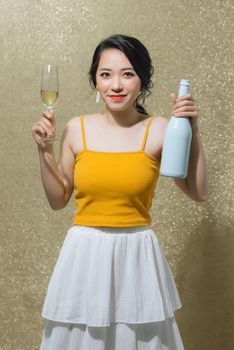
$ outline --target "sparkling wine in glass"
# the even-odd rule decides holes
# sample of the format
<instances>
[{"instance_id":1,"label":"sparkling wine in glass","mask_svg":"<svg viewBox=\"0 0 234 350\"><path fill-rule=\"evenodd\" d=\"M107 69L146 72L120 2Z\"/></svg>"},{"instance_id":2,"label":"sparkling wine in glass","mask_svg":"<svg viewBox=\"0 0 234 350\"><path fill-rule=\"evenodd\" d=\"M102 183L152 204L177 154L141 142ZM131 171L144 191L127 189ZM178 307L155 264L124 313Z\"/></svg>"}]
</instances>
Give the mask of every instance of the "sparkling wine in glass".
<instances>
[{"instance_id":1,"label":"sparkling wine in glass","mask_svg":"<svg viewBox=\"0 0 234 350\"><path fill-rule=\"evenodd\" d=\"M42 66L41 81L41 98L47 111L53 111L53 109L57 101L59 94L58 70L58 67L55 65L49 64L45 64ZM48 135L40 140L43 141L50 142L55 140L53 136L49 135Z\"/></svg>"}]
</instances>

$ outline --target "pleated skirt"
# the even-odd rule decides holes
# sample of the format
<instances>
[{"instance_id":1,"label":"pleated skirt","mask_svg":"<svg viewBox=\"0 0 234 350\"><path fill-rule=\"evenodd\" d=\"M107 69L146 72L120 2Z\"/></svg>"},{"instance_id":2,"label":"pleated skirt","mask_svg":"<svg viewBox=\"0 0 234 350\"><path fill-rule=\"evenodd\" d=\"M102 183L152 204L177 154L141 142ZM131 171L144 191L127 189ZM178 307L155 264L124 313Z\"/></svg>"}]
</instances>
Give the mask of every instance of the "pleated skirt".
<instances>
[{"instance_id":1,"label":"pleated skirt","mask_svg":"<svg viewBox=\"0 0 234 350\"><path fill-rule=\"evenodd\" d=\"M41 314L45 321L40 347L40 350L185 350L174 314L175 310L182 307L173 276L156 234L150 226L115 227L74 225L68 231L61 249L48 286Z\"/></svg>"}]
</instances>

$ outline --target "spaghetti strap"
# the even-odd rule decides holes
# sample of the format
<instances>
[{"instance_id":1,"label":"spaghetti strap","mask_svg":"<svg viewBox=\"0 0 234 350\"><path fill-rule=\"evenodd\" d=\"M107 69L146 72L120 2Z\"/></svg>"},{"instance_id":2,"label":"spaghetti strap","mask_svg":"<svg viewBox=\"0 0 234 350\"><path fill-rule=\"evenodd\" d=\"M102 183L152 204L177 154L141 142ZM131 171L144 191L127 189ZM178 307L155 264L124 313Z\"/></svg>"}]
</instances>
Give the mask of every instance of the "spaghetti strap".
<instances>
[{"instance_id":1,"label":"spaghetti strap","mask_svg":"<svg viewBox=\"0 0 234 350\"><path fill-rule=\"evenodd\" d=\"M155 117L154 114L150 119L146 127L146 128L142 144L141 149L141 151L144 151L145 146L148 134L149 128L149 127L151 123Z\"/></svg>"},{"instance_id":2,"label":"spaghetti strap","mask_svg":"<svg viewBox=\"0 0 234 350\"><path fill-rule=\"evenodd\" d=\"M80 117L81 124L82 138L83 142L84 150L86 150L86 139L85 135L84 122L84 117L82 114Z\"/></svg>"}]
</instances>

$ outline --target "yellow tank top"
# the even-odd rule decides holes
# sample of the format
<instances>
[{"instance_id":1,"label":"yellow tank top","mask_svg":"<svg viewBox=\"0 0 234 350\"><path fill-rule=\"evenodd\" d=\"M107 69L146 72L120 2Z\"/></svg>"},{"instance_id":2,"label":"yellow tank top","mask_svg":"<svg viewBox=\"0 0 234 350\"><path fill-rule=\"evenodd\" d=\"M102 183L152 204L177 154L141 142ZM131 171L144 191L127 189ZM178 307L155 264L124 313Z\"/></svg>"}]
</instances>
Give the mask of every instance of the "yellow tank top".
<instances>
[{"instance_id":1,"label":"yellow tank top","mask_svg":"<svg viewBox=\"0 0 234 350\"><path fill-rule=\"evenodd\" d=\"M83 142L84 149L76 155L74 167L74 180L75 194L76 212L73 219L74 224L90 226L115 226L120 227L131 226L150 225L152 221L149 211L151 207L159 175L160 161L144 151L150 125L155 116L151 116L146 128L141 148L135 151L117 152L107 152L91 150L86 148L86 140L84 126L84 116L80 117Z\"/></svg>"}]
</instances>

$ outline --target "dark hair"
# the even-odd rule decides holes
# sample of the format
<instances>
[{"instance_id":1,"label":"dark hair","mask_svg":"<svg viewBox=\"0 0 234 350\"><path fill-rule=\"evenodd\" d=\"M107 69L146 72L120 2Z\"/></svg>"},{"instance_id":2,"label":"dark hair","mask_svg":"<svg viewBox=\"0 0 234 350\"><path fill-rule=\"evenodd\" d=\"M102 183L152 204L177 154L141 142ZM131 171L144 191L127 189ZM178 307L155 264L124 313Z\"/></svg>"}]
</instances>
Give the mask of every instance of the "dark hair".
<instances>
[{"instance_id":1,"label":"dark hair","mask_svg":"<svg viewBox=\"0 0 234 350\"><path fill-rule=\"evenodd\" d=\"M144 45L137 39L133 37L120 34L116 34L108 37L100 42L96 48L94 52L90 69L88 74L89 78L89 82L92 88L92 89L96 90L96 74L101 54L105 49L111 48L115 48L123 52L127 57L139 77L141 81L141 94L137 97L135 106L138 112L148 115L148 114L143 106L139 104L139 100L143 98L143 104L144 104L146 97L150 95L151 93L150 89L154 86L151 78L154 72L151 59L148 51Z\"/></svg>"}]
</instances>

